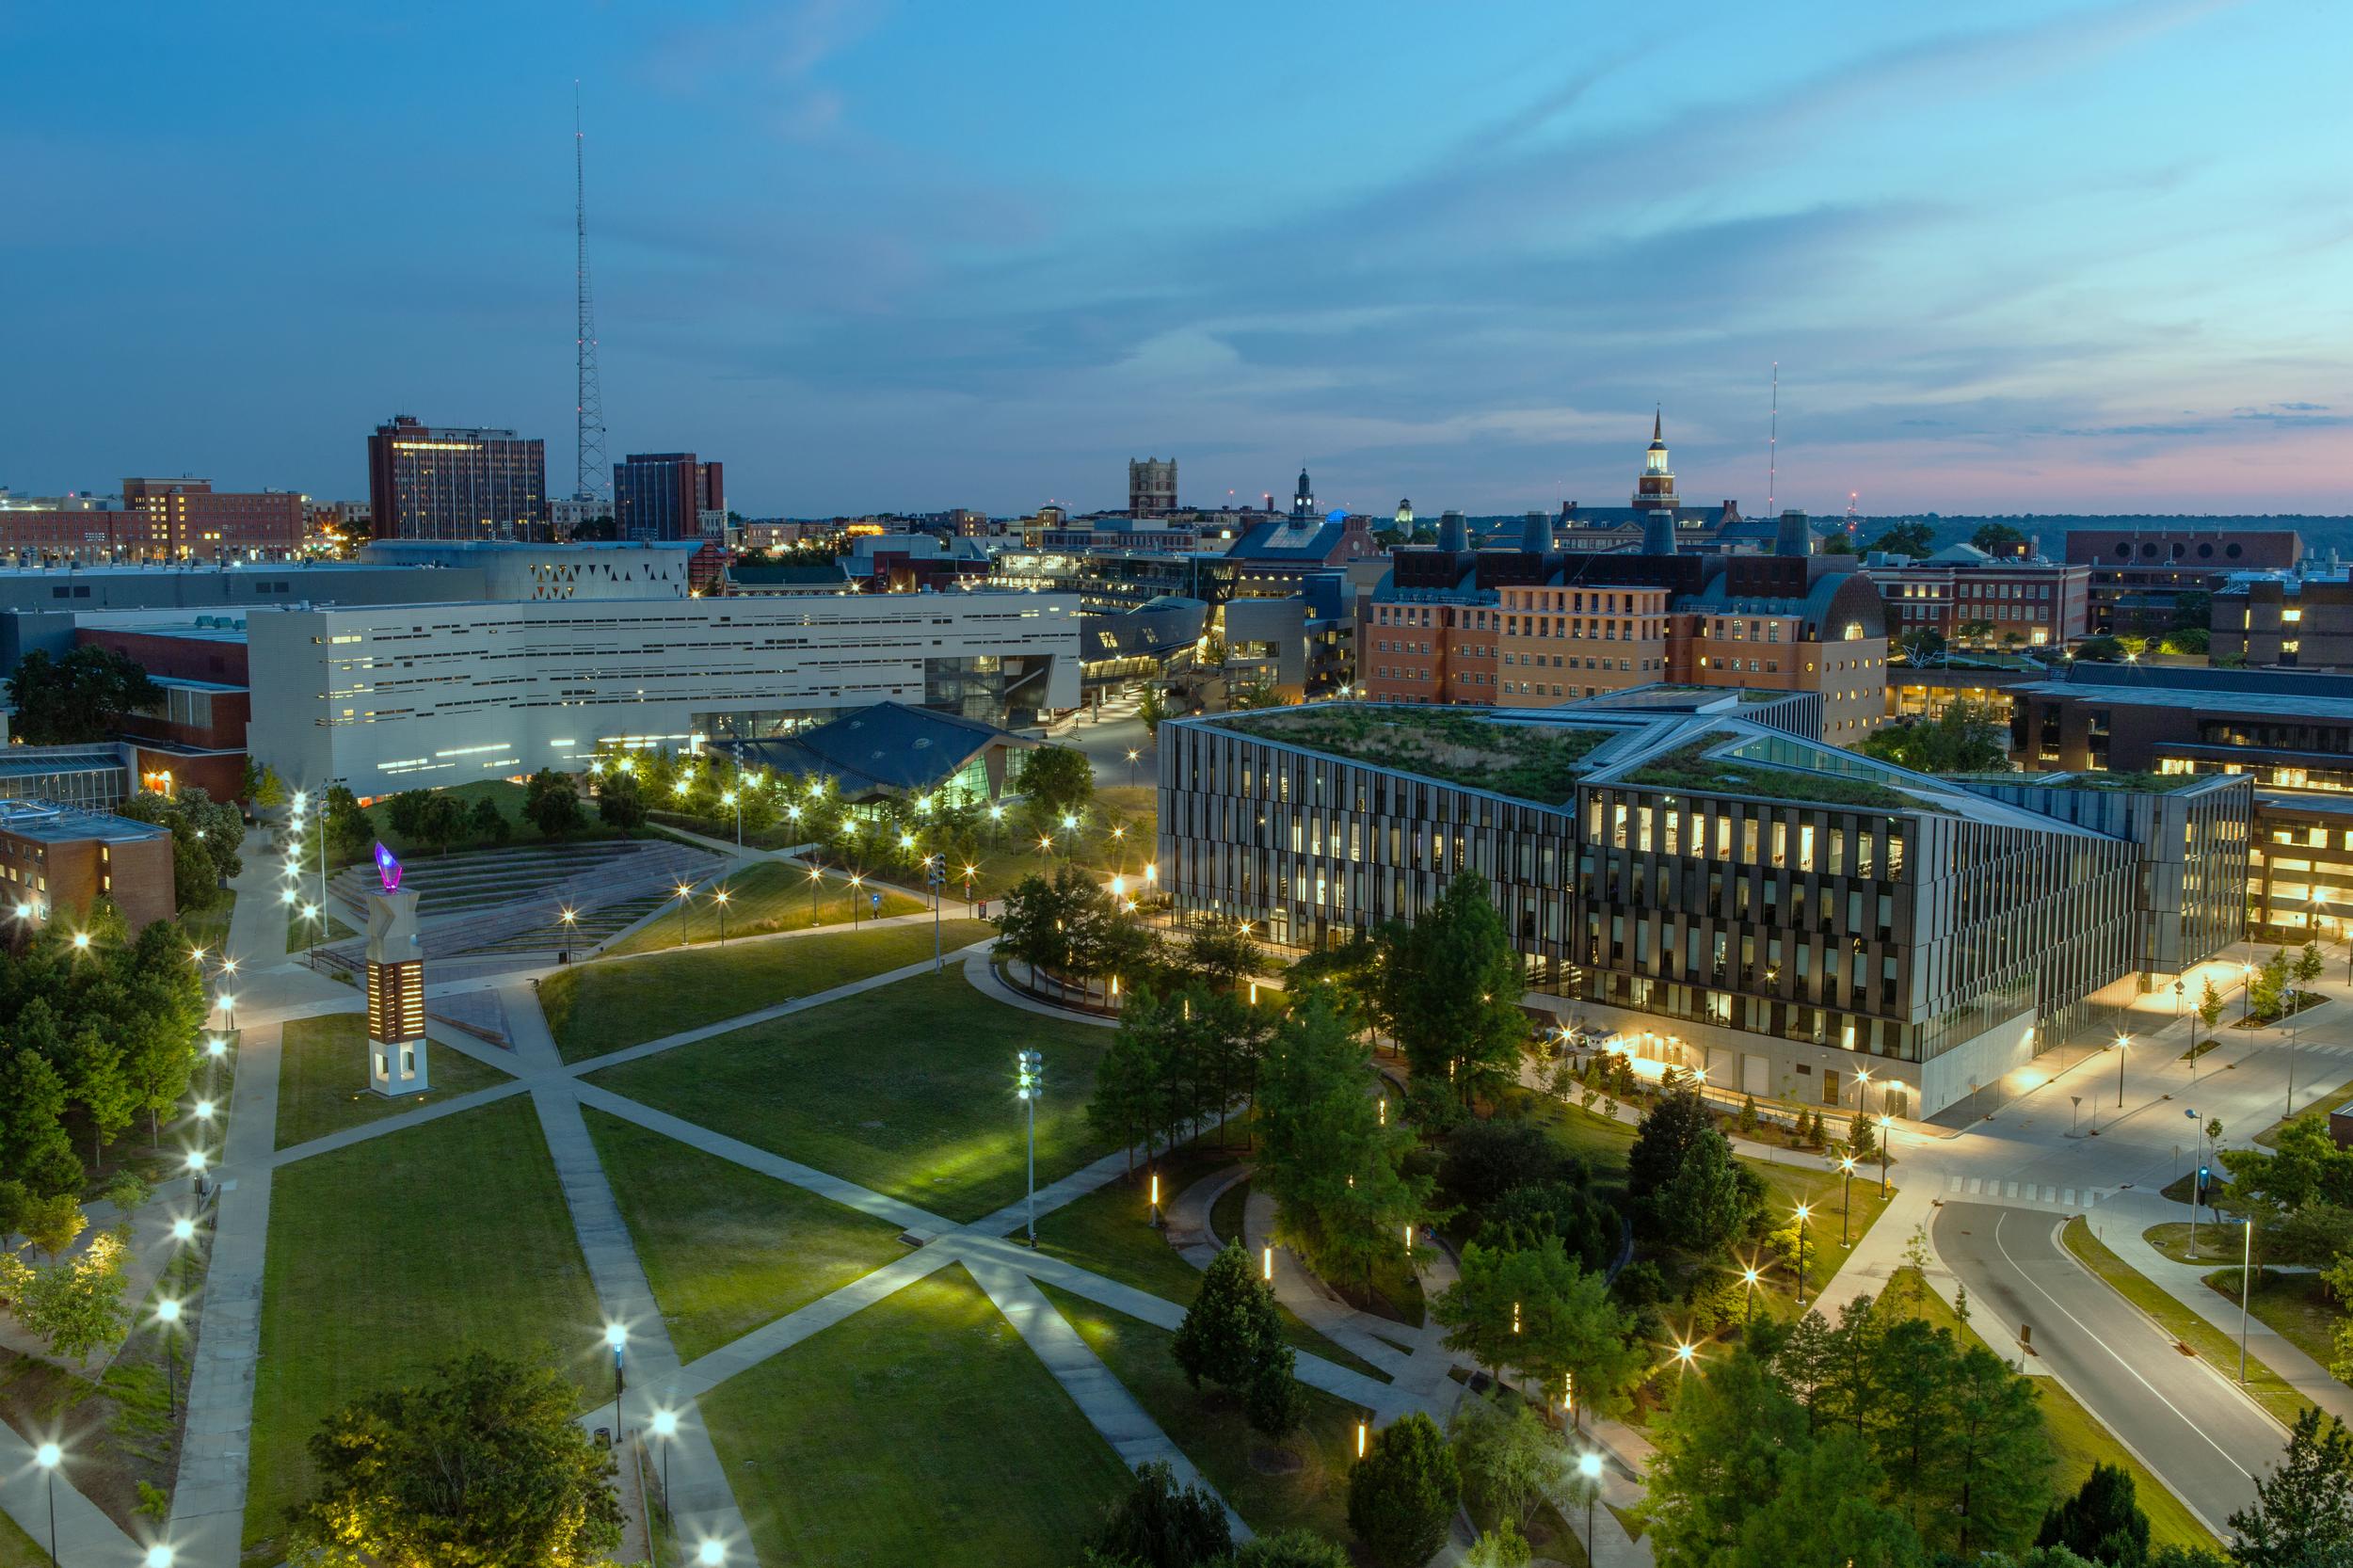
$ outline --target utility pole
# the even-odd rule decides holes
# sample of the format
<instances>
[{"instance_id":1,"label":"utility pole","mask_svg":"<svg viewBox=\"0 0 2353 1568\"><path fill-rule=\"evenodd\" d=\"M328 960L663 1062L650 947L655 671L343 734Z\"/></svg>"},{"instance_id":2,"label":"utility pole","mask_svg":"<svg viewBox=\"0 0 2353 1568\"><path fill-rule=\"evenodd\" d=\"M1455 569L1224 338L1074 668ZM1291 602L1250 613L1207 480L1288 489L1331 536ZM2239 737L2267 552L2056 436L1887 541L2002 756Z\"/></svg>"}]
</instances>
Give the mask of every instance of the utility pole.
<instances>
[{"instance_id":1,"label":"utility pole","mask_svg":"<svg viewBox=\"0 0 2353 1568\"><path fill-rule=\"evenodd\" d=\"M925 865L935 916L935 973L943 972L944 961L941 949L941 912L946 876L944 853L936 853L926 856Z\"/></svg>"},{"instance_id":2,"label":"utility pole","mask_svg":"<svg viewBox=\"0 0 2353 1568\"><path fill-rule=\"evenodd\" d=\"M1035 1249L1034 1121L1036 1101L1042 1092L1042 1055L1039 1051L1025 1049L1017 1053L1016 1095L1025 1104L1028 1126L1028 1151L1027 1233L1028 1244Z\"/></svg>"}]
</instances>

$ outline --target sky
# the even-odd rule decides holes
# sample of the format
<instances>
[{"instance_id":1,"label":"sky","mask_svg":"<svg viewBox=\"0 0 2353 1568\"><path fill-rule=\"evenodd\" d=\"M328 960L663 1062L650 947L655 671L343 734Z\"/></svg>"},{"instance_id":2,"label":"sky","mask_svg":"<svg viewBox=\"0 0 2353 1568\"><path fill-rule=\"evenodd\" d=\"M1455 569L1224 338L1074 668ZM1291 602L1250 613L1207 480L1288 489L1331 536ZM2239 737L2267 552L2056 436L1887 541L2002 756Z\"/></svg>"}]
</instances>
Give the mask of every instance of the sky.
<instances>
[{"instance_id":1,"label":"sky","mask_svg":"<svg viewBox=\"0 0 2353 1568\"><path fill-rule=\"evenodd\" d=\"M1288 494L1303 463L1324 506L1484 512L1625 504L1658 408L1687 503L1772 504L1865 512L2353 512L2353 8L2331 0L2137 3L1482 5L794 4L42 6L0 2L1 484L21 494L116 488L123 474L205 474L223 487L364 497L366 433L395 412L545 436L552 494L574 488L572 109L578 81L608 452L691 450L726 462L729 504L749 516L1124 504L1127 458L1176 456L1188 504Z\"/></svg>"}]
</instances>

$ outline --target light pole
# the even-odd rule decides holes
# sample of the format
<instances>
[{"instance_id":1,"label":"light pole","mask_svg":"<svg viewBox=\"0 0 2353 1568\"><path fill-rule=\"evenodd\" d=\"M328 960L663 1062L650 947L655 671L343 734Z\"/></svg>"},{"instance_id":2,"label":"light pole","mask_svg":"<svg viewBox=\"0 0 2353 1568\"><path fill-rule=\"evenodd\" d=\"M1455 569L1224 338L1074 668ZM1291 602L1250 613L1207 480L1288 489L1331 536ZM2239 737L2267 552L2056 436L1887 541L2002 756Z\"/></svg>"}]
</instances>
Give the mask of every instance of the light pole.
<instances>
[{"instance_id":1,"label":"light pole","mask_svg":"<svg viewBox=\"0 0 2353 1568\"><path fill-rule=\"evenodd\" d=\"M1844 1176L1844 1189L1842 1194L1842 1227L1841 1241L1842 1249L1849 1244L1849 1211L1850 1207L1851 1184L1855 1164L1851 1155L1842 1158L1841 1165Z\"/></svg>"},{"instance_id":2,"label":"light pole","mask_svg":"<svg viewBox=\"0 0 2353 1568\"><path fill-rule=\"evenodd\" d=\"M1885 1200L1888 1195L1887 1176L1889 1159L1888 1144L1892 1127L1892 1117L1883 1112L1879 1117L1881 1198Z\"/></svg>"},{"instance_id":3,"label":"light pole","mask_svg":"<svg viewBox=\"0 0 2353 1568\"><path fill-rule=\"evenodd\" d=\"M1806 1261L1807 1224L1810 1216L1810 1205L1801 1204L1794 1209L1799 1227L1797 1251L1799 1281L1797 1304L1801 1308L1805 1302L1806 1276L1805 1272Z\"/></svg>"},{"instance_id":4,"label":"light pole","mask_svg":"<svg viewBox=\"0 0 2353 1568\"><path fill-rule=\"evenodd\" d=\"M2196 1256L2198 1211L2202 1194L2203 1176L2203 1156L2202 1152L2203 1124L2199 1118L2196 1109L2186 1109L2185 1114L2194 1125L2194 1157L2189 1248L2193 1260Z\"/></svg>"},{"instance_id":5,"label":"light pole","mask_svg":"<svg viewBox=\"0 0 2353 1568\"><path fill-rule=\"evenodd\" d=\"M1028 1205L1027 1226L1028 1242L1033 1250L1036 1246L1034 1195L1034 1128L1036 1101L1042 1091L1042 1055L1038 1051L1026 1049L1017 1053L1016 1096L1026 1107L1028 1129Z\"/></svg>"},{"instance_id":6,"label":"light pole","mask_svg":"<svg viewBox=\"0 0 2353 1568\"><path fill-rule=\"evenodd\" d=\"M176 1384L177 1349L175 1336L182 1318L182 1304L176 1299L167 1298L157 1303L155 1310L156 1320L162 1325L168 1370L168 1419L172 1424L177 1424L177 1402Z\"/></svg>"},{"instance_id":7,"label":"light pole","mask_svg":"<svg viewBox=\"0 0 2353 1568\"><path fill-rule=\"evenodd\" d=\"M607 1324L604 1334L605 1342L612 1352L614 1367L616 1453L621 1448L624 1434L621 1422L622 1400L624 1385L623 1362L627 1335L626 1327L617 1321Z\"/></svg>"},{"instance_id":8,"label":"light pole","mask_svg":"<svg viewBox=\"0 0 2353 1568\"><path fill-rule=\"evenodd\" d=\"M207 1094L217 1098L217 1079L221 1064L226 1052L226 1041L217 1035L207 1038L205 1047L208 1060L207 1078Z\"/></svg>"},{"instance_id":9,"label":"light pole","mask_svg":"<svg viewBox=\"0 0 2353 1568\"><path fill-rule=\"evenodd\" d=\"M669 1464L670 1450L674 1444L678 1429L678 1417L675 1411L658 1410L652 1416L651 1428L653 1434L663 1442L662 1500L664 1515L670 1514L672 1504ZM676 1539L676 1522L674 1516L670 1520L671 1534Z\"/></svg>"},{"instance_id":10,"label":"light pole","mask_svg":"<svg viewBox=\"0 0 2353 1568\"><path fill-rule=\"evenodd\" d=\"M2118 1052L2118 1092L2117 1104L2119 1111L2123 1108L2125 1055L2132 1042L2129 1033L2120 1032L2115 1038L2115 1047ZM2193 1051L2196 1045L2193 1040Z\"/></svg>"},{"instance_id":11,"label":"light pole","mask_svg":"<svg viewBox=\"0 0 2353 1568\"><path fill-rule=\"evenodd\" d=\"M2294 1089L2298 1022L2296 1014L2292 1012L2289 1016L2288 1032L2290 1050L2285 1108L2283 1115L2289 1117L2294 1116Z\"/></svg>"},{"instance_id":12,"label":"light pole","mask_svg":"<svg viewBox=\"0 0 2353 1568\"><path fill-rule=\"evenodd\" d=\"M713 899L718 908L719 936L719 945L724 948L726 940L726 917L730 899L730 893L725 887L714 891Z\"/></svg>"},{"instance_id":13,"label":"light pole","mask_svg":"<svg viewBox=\"0 0 2353 1568\"><path fill-rule=\"evenodd\" d=\"M2243 1387L2246 1384L2249 1298L2251 1282L2251 1240L2252 1220L2251 1215L2244 1221L2244 1241L2243 1245L2241 1352L2238 1380Z\"/></svg>"},{"instance_id":14,"label":"light pole","mask_svg":"<svg viewBox=\"0 0 2353 1568\"><path fill-rule=\"evenodd\" d=\"M926 882L931 892L935 918L935 973L942 972L944 968L941 942L941 907L944 901L944 886L946 878L946 858L943 852L925 856Z\"/></svg>"},{"instance_id":15,"label":"light pole","mask_svg":"<svg viewBox=\"0 0 2353 1568\"><path fill-rule=\"evenodd\" d=\"M560 919L562 929L562 940L561 962L568 964L570 957L570 947L576 918L576 911L568 906L560 909Z\"/></svg>"},{"instance_id":16,"label":"light pole","mask_svg":"<svg viewBox=\"0 0 2353 1568\"><path fill-rule=\"evenodd\" d=\"M1130 788L1135 786L1135 773L1140 755L1139 749L1130 747L1126 752L1126 760L1128 765Z\"/></svg>"},{"instance_id":17,"label":"light pole","mask_svg":"<svg viewBox=\"0 0 2353 1568\"><path fill-rule=\"evenodd\" d=\"M1753 1327L1753 1299L1754 1289L1759 1278L1759 1272L1753 1266L1746 1266L1743 1271L1744 1293L1744 1327Z\"/></svg>"},{"instance_id":18,"label":"light pole","mask_svg":"<svg viewBox=\"0 0 2353 1568\"><path fill-rule=\"evenodd\" d=\"M847 885L852 894L851 901L854 933L859 919L857 893L862 887L862 873L853 873L850 877Z\"/></svg>"},{"instance_id":19,"label":"light pole","mask_svg":"<svg viewBox=\"0 0 2353 1568\"><path fill-rule=\"evenodd\" d=\"M681 881L674 887L674 893L679 902L680 913L680 945L683 948L688 942L688 906L692 892L691 885Z\"/></svg>"},{"instance_id":20,"label":"light pole","mask_svg":"<svg viewBox=\"0 0 2353 1568\"><path fill-rule=\"evenodd\" d=\"M1598 1451L1589 1450L1578 1457L1577 1467L1586 1493L1587 1513L1586 1556L1589 1563L1597 1562L1594 1546L1594 1505L1597 1497L1602 1471L1602 1461Z\"/></svg>"},{"instance_id":21,"label":"light pole","mask_svg":"<svg viewBox=\"0 0 2353 1568\"><path fill-rule=\"evenodd\" d=\"M207 1195L207 1157L201 1148L189 1151L186 1157L185 1164L192 1176L197 1196L200 1198Z\"/></svg>"},{"instance_id":22,"label":"light pole","mask_svg":"<svg viewBox=\"0 0 2353 1568\"><path fill-rule=\"evenodd\" d=\"M730 789L722 794L722 804L733 809L735 821L735 839L736 846L740 852L742 845L741 807L738 792Z\"/></svg>"},{"instance_id":23,"label":"light pole","mask_svg":"<svg viewBox=\"0 0 2353 1568\"><path fill-rule=\"evenodd\" d=\"M236 1029L234 1021L234 1006L235 999L232 993L223 992L216 995L216 1004L223 1009L226 1016L226 1027L229 1032L234 1032Z\"/></svg>"},{"instance_id":24,"label":"light pole","mask_svg":"<svg viewBox=\"0 0 2353 1568\"><path fill-rule=\"evenodd\" d=\"M305 904L302 908L302 916L309 929L308 953L314 959L318 940L323 932L323 919L321 905L314 904Z\"/></svg>"},{"instance_id":25,"label":"light pole","mask_svg":"<svg viewBox=\"0 0 2353 1568\"><path fill-rule=\"evenodd\" d=\"M51 1561L54 1568L58 1565L57 1538L55 1506L55 1486L56 1473L61 1463L62 1455L60 1445L53 1441L40 1443L36 1452L36 1464L46 1474Z\"/></svg>"}]
</instances>

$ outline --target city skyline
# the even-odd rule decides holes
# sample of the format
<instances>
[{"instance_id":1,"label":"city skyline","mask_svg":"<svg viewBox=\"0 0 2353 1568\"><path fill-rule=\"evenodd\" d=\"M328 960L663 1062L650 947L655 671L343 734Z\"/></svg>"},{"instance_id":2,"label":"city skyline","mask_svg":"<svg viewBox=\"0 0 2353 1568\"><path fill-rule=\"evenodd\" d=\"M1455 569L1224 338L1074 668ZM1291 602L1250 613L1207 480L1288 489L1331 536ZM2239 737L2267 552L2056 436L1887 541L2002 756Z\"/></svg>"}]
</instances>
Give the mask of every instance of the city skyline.
<instances>
[{"instance_id":1,"label":"city skyline","mask_svg":"<svg viewBox=\"0 0 2353 1568\"><path fill-rule=\"evenodd\" d=\"M976 16L832 7L702 8L648 19L527 8L472 25L461 51L430 20L320 18L226 34L195 17L15 16L0 25L24 77L0 125L21 188L0 247L0 288L31 302L5 408L0 483L32 494L178 471L344 500L366 493L365 434L394 412L545 437L555 475L571 467L570 88L582 79L610 450L692 450L725 459L736 509L754 515L1121 504L1127 457L1176 455L1185 504L1250 503L1308 464L1323 504L1359 510L1622 505L1657 404L1687 501L1766 509L1769 367L1782 374L1777 504L1889 511L2353 511L2340 459L2348 417L2346 249L2327 153L2346 129L2324 37L2353 23L2282 4L1985 8L1961 31L1839 4L1767 16L1722 8L1664 43L1629 17L1562 20L1531 6L1434 36L1411 13L1351 13L1351 23L1206 9L1177 31L1074 8L1009 33ZM96 58L120 90L93 96L74 61ZM2212 83L2261 78L2266 91L2218 104Z\"/></svg>"}]
</instances>

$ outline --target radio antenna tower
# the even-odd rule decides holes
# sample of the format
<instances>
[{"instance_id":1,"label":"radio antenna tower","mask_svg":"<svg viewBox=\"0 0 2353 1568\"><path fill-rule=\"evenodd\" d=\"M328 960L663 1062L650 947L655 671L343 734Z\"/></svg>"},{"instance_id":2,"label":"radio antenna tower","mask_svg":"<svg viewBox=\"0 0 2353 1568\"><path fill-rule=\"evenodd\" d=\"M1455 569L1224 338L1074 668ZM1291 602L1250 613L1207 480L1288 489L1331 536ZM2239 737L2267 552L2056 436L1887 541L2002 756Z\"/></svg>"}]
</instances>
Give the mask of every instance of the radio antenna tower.
<instances>
[{"instance_id":1,"label":"radio antenna tower","mask_svg":"<svg viewBox=\"0 0 2353 1568\"><path fill-rule=\"evenodd\" d=\"M1774 505L1777 478L1777 418L1778 397L1778 364L1775 360L1772 365L1771 398L1771 413L1769 427L1769 487L1767 515L1770 517L1778 516Z\"/></svg>"},{"instance_id":2,"label":"radio antenna tower","mask_svg":"<svg viewBox=\"0 0 2353 1568\"><path fill-rule=\"evenodd\" d=\"M584 157L578 85L575 81L575 152L577 263L576 412L577 421L575 501L607 500L608 464L604 449L605 437L584 218Z\"/></svg>"}]
</instances>

